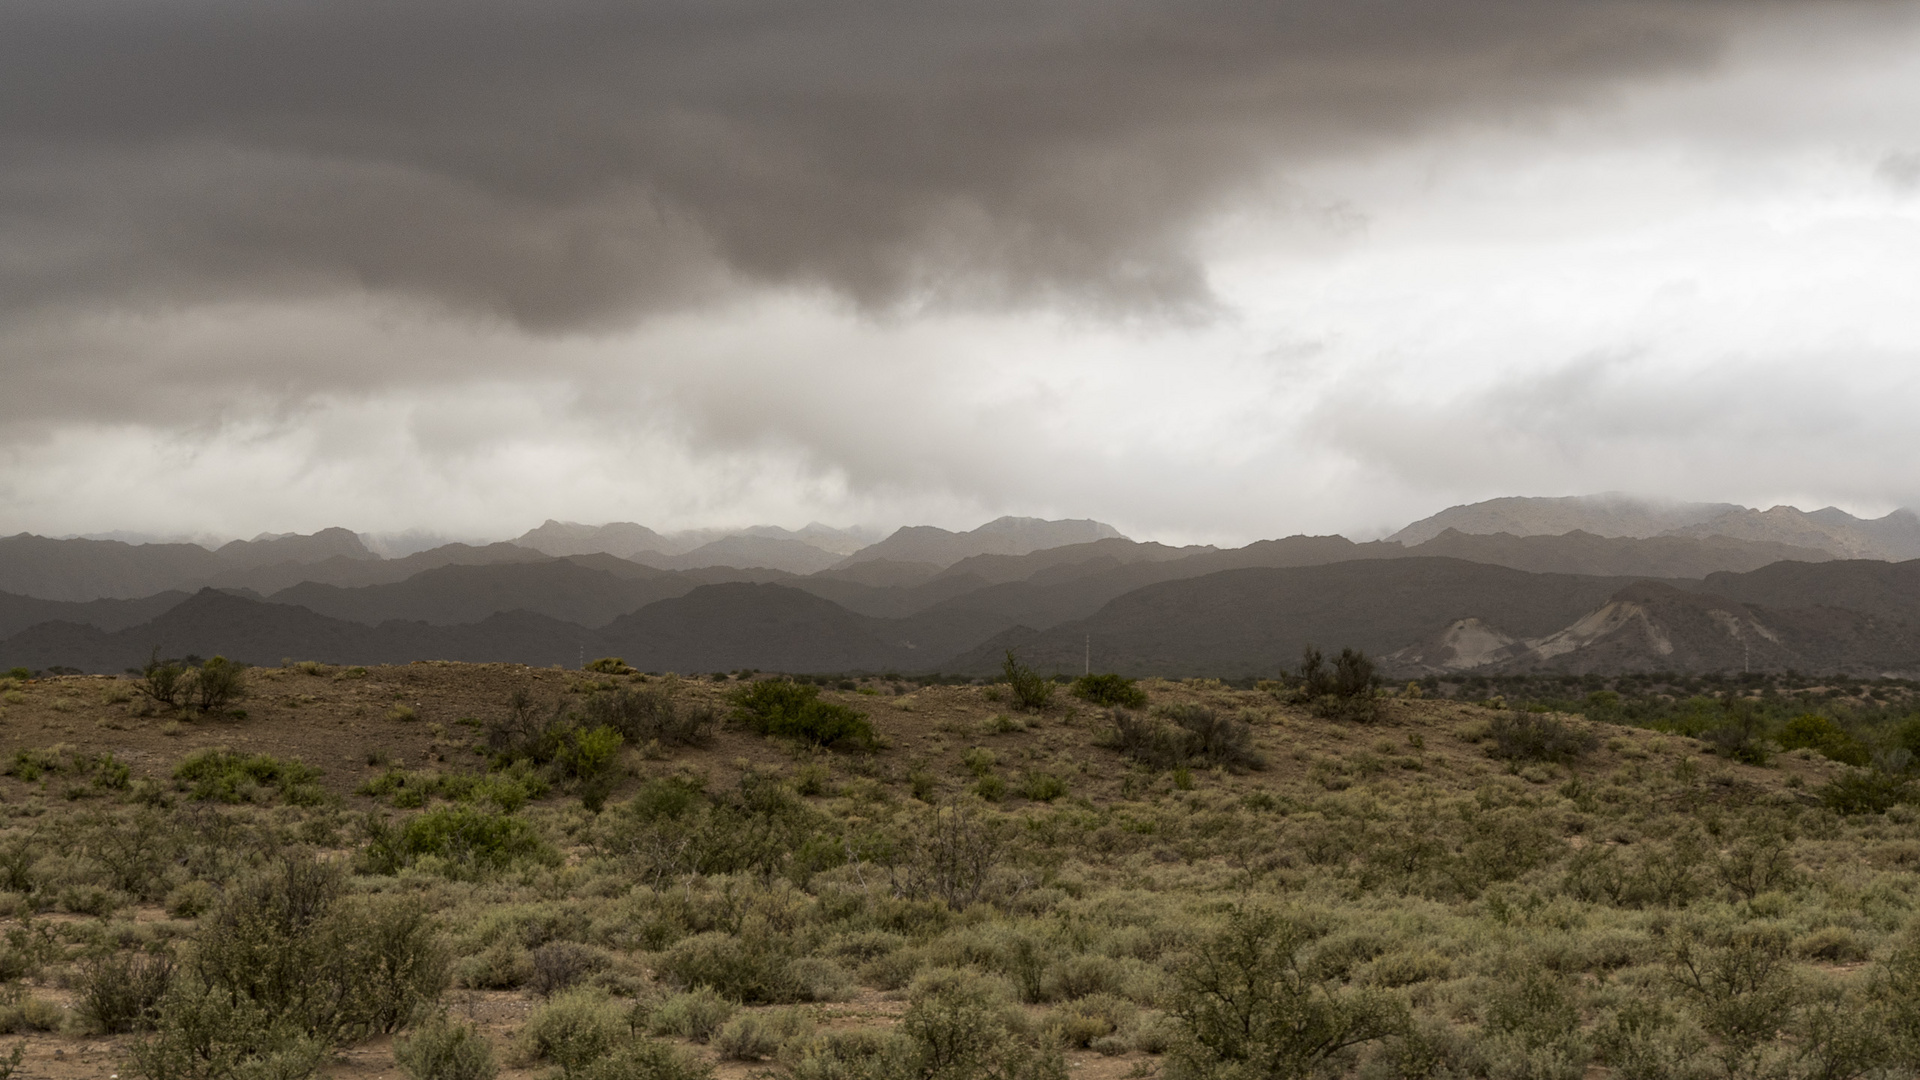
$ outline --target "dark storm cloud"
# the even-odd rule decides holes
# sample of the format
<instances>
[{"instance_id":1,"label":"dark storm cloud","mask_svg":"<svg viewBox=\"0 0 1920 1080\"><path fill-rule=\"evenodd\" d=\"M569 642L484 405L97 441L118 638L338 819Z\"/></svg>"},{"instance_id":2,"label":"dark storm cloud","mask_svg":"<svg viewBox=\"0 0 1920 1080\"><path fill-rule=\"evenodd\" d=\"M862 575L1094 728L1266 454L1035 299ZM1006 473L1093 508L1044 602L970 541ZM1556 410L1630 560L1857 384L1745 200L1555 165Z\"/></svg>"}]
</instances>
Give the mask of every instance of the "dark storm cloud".
<instances>
[{"instance_id":1,"label":"dark storm cloud","mask_svg":"<svg viewBox=\"0 0 1920 1080\"><path fill-rule=\"evenodd\" d=\"M1736 0L954 0L944 3L704 0L14 0L0 8L0 297L15 310L189 305L198 302L367 290L506 318L538 330L601 327L747 285L822 287L871 308L928 301L1153 307L1204 302L1207 286L1186 242L1196 220L1285 161L1459 118L1565 100L1623 78L1706 66L1730 29L1811 5Z\"/></svg>"}]
</instances>

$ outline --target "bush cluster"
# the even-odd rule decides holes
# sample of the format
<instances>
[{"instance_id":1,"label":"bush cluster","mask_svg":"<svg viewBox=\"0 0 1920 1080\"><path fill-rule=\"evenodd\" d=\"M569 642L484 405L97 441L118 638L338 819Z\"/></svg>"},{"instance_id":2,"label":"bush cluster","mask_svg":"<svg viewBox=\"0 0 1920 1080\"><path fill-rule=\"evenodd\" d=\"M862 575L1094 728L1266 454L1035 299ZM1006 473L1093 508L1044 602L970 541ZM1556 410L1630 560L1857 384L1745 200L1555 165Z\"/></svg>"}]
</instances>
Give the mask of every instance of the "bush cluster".
<instances>
[{"instance_id":1,"label":"bush cluster","mask_svg":"<svg viewBox=\"0 0 1920 1080\"><path fill-rule=\"evenodd\" d=\"M1135 681L1115 674L1089 675L1078 678L1068 688L1074 696L1093 704L1108 707L1143 708L1147 703L1147 695L1137 685Z\"/></svg>"},{"instance_id":2,"label":"bush cluster","mask_svg":"<svg viewBox=\"0 0 1920 1080\"><path fill-rule=\"evenodd\" d=\"M778 679L752 681L734 690L730 696L736 722L761 735L791 739L817 747L847 746L870 751L878 746L877 736L866 716L848 707L819 699L819 686Z\"/></svg>"},{"instance_id":3,"label":"bush cluster","mask_svg":"<svg viewBox=\"0 0 1920 1080\"><path fill-rule=\"evenodd\" d=\"M1265 757L1254 747L1252 727L1245 719L1229 716L1207 705L1189 704L1159 708L1149 715L1116 708L1108 713L1104 743L1130 759L1156 769L1171 769L1194 765L1222 766L1236 770L1265 768Z\"/></svg>"},{"instance_id":4,"label":"bush cluster","mask_svg":"<svg viewBox=\"0 0 1920 1080\"><path fill-rule=\"evenodd\" d=\"M1494 717L1488 726L1492 742L1490 752L1493 756L1513 761L1568 763L1579 759L1598 747L1600 740L1594 733L1548 714L1525 712L1509 712Z\"/></svg>"}]
</instances>

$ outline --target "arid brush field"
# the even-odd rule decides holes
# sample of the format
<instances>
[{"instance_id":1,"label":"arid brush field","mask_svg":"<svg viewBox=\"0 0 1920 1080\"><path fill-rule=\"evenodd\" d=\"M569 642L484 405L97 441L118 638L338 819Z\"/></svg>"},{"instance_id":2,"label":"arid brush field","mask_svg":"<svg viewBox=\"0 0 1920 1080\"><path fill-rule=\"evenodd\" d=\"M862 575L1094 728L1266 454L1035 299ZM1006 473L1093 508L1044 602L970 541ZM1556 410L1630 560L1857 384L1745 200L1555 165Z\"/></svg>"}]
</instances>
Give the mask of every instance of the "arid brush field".
<instances>
[{"instance_id":1,"label":"arid brush field","mask_svg":"<svg viewBox=\"0 0 1920 1080\"><path fill-rule=\"evenodd\" d=\"M1920 824L1903 779L1917 702L1906 684L1811 685L1764 678L1686 684L1432 680L1380 697L1329 680L1316 687L1098 678L1057 686L1016 667L1000 683L942 686L882 678L806 683L751 673L663 680L602 660L586 671L442 663L9 679L0 691L4 1026L18 1075L190 1077L640 1078L1449 1077L1906 1076L1920 1063Z\"/></svg>"}]
</instances>

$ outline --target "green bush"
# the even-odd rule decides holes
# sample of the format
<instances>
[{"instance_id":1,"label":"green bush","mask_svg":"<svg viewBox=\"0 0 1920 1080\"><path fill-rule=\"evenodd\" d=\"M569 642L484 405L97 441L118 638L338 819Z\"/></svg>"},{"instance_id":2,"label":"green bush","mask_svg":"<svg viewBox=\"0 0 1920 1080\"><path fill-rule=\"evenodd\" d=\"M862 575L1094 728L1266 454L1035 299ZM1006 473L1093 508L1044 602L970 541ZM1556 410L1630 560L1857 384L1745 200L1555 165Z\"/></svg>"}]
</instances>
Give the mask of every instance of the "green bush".
<instances>
[{"instance_id":1,"label":"green bush","mask_svg":"<svg viewBox=\"0 0 1920 1080\"><path fill-rule=\"evenodd\" d=\"M722 997L709 986L703 985L690 991L673 994L654 1009L648 1020L648 1030L652 1035L680 1037L698 1043L707 1043L738 1011L737 1004Z\"/></svg>"},{"instance_id":2,"label":"green bush","mask_svg":"<svg viewBox=\"0 0 1920 1080\"><path fill-rule=\"evenodd\" d=\"M819 700L819 686L781 680L759 680L737 688L730 696L736 722L761 735L793 739L815 746L849 745L865 750L875 749L878 744L877 736L865 715L845 706Z\"/></svg>"},{"instance_id":3,"label":"green bush","mask_svg":"<svg viewBox=\"0 0 1920 1080\"><path fill-rule=\"evenodd\" d=\"M155 703L171 708L177 708L187 700L191 685L188 667L176 660L160 660L156 646L149 660L142 668L136 689Z\"/></svg>"},{"instance_id":4,"label":"green bush","mask_svg":"<svg viewBox=\"0 0 1920 1080\"><path fill-rule=\"evenodd\" d=\"M646 881L657 882L687 874L727 874L749 872L768 878L783 872L802 880L809 872L842 862L845 849L830 818L795 796L773 776L750 771L742 774L737 790L708 797L695 782L672 777L647 782L626 805L607 815L591 834L595 848Z\"/></svg>"},{"instance_id":5,"label":"green bush","mask_svg":"<svg viewBox=\"0 0 1920 1080\"><path fill-rule=\"evenodd\" d=\"M1488 726L1493 744L1489 752L1495 757L1516 761L1570 763L1588 754L1599 745L1599 737L1583 727L1577 727L1551 715L1527 712L1509 712L1494 717Z\"/></svg>"},{"instance_id":6,"label":"green bush","mask_svg":"<svg viewBox=\"0 0 1920 1080\"><path fill-rule=\"evenodd\" d=\"M199 986L254 1004L275 1023L290 1022L306 1035L333 1044L399 1029L420 1007L434 1003L449 982L448 957L436 931L416 899L388 897L341 898L342 880L335 868L298 857L283 859L231 888L199 932L191 966ZM169 1022L162 1008L161 1027Z\"/></svg>"},{"instance_id":7,"label":"green bush","mask_svg":"<svg viewBox=\"0 0 1920 1080\"><path fill-rule=\"evenodd\" d=\"M1372 661L1363 652L1345 647L1329 668L1318 648L1309 644L1305 648L1298 678L1297 700L1312 707L1317 714L1328 719L1366 723L1379 719L1379 706L1375 693L1378 681Z\"/></svg>"},{"instance_id":8,"label":"green bush","mask_svg":"<svg viewBox=\"0 0 1920 1080\"><path fill-rule=\"evenodd\" d=\"M954 969L935 969L917 977L909 991L909 1007L897 1028L914 1043L915 1070L906 1075L955 1080L1066 1080L1065 1064L1056 1047L1034 1048L1024 1036L1025 1020L999 983L973 973Z\"/></svg>"},{"instance_id":9,"label":"green bush","mask_svg":"<svg viewBox=\"0 0 1920 1080\"><path fill-rule=\"evenodd\" d=\"M80 964L74 982L77 1011L89 1031L108 1034L153 1030L159 1005L171 987L174 976L174 961L169 953L116 952L95 954Z\"/></svg>"},{"instance_id":10,"label":"green bush","mask_svg":"<svg viewBox=\"0 0 1920 1080\"><path fill-rule=\"evenodd\" d=\"M773 1004L799 1002L811 995L792 970L794 955L788 942L760 934L743 934L715 931L694 935L679 941L655 962L656 973L673 985L687 989L708 988L731 1000L749 1004Z\"/></svg>"},{"instance_id":11,"label":"green bush","mask_svg":"<svg viewBox=\"0 0 1920 1080\"><path fill-rule=\"evenodd\" d=\"M714 1047L723 1059L738 1061L759 1061L774 1057L787 1042L811 1035L814 1026L802 1011L790 1008L740 1014L728 1022L715 1033L712 1040Z\"/></svg>"},{"instance_id":12,"label":"green bush","mask_svg":"<svg viewBox=\"0 0 1920 1080\"><path fill-rule=\"evenodd\" d=\"M177 983L161 1004L155 1035L134 1043L129 1051L133 1070L148 1080L303 1080L316 1074L333 1054L326 1042L307 1033L290 1017L276 1016L257 1002L186 979Z\"/></svg>"},{"instance_id":13,"label":"green bush","mask_svg":"<svg viewBox=\"0 0 1920 1080\"><path fill-rule=\"evenodd\" d=\"M245 666L216 655L192 671L187 691L188 702L202 713L222 710L246 692Z\"/></svg>"},{"instance_id":14,"label":"green bush","mask_svg":"<svg viewBox=\"0 0 1920 1080\"><path fill-rule=\"evenodd\" d=\"M283 801L296 806L317 806L329 801L326 793L317 782L321 772L296 760L281 760L265 754L247 755L221 747L197 751L182 761L173 772L176 784L194 800L228 803L266 802L276 795Z\"/></svg>"},{"instance_id":15,"label":"green bush","mask_svg":"<svg viewBox=\"0 0 1920 1080\"><path fill-rule=\"evenodd\" d=\"M1135 681L1116 674L1089 675L1078 678L1068 688L1074 696L1093 704L1108 707L1142 708L1147 704L1147 697L1144 691L1138 688Z\"/></svg>"},{"instance_id":16,"label":"green bush","mask_svg":"<svg viewBox=\"0 0 1920 1080\"><path fill-rule=\"evenodd\" d=\"M527 1056L559 1066L565 1076L577 1076L588 1066L612 1053L631 1037L626 1011L602 990L581 988L558 995L529 1015L519 1035L520 1044Z\"/></svg>"},{"instance_id":17,"label":"green bush","mask_svg":"<svg viewBox=\"0 0 1920 1080\"><path fill-rule=\"evenodd\" d=\"M1157 715L1145 716L1118 708L1108 714L1109 727L1101 739L1105 745L1136 761L1156 769L1174 769L1199 764L1225 766L1236 770L1265 768L1265 758L1253 745L1252 725L1207 706L1190 704L1172 706L1157 710Z\"/></svg>"},{"instance_id":18,"label":"green bush","mask_svg":"<svg viewBox=\"0 0 1920 1080\"><path fill-rule=\"evenodd\" d=\"M594 694L585 701L584 713L586 724L607 727L617 731L632 745L644 746L653 741L664 747L707 744L713 735L714 717L712 710L700 704L686 709L677 704L673 687L671 683L650 688L622 687Z\"/></svg>"},{"instance_id":19,"label":"green bush","mask_svg":"<svg viewBox=\"0 0 1920 1080\"><path fill-rule=\"evenodd\" d=\"M1050 703L1057 684L1040 675L1032 669L1020 664L1012 651L1007 650L1003 666L1003 676L1014 699L1021 706L1031 710L1045 709Z\"/></svg>"},{"instance_id":20,"label":"green bush","mask_svg":"<svg viewBox=\"0 0 1920 1080\"><path fill-rule=\"evenodd\" d=\"M648 1039L633 1039L617 1047L608 1055L593 1062L572 1075L582 1080L709 1080L713 1071L711 1066L668 1044Z\"/></svg>"},{"instance_id":21,"label":"green bush","mask_svg":"<svg viewBox=\"0 0 1920 1080\"><path fill-rule=\"evenodd\" d=\"M475 877L502 872L524 863L554 865L560 861L559 853L527 821L512 815L489 813L463 806L439 807L412 816L396 829L381 819L370 820L367 826L369 839L361 854L362 865L373 874L394 874L428 855L440 861L444 872L453 877Z\"/></svg>"},{"instance_id":22,"label":"green bush","mask_svg":"<svg viewBox=\"0 0 1920 1080\"><path fill-rule=\"evenodd\" d=\"M793 1040L779 1050L780 1062L794 1080L898 1080L920 1076L917 1048L912 1040L896 1032L857 1029L826 1031L807 1038Z\"/></svg>"},{"instance_id":23,"label":"green bush","mask_svg":"<svg viewBox=\"0 0 1920 1080\"><path fill-rule=\"evenodd\" d=\"M1829 759L1858 767L1865 767L1871 764L1871 754L1868 748L1833 720L1820 714L1806 713L1793 718L1784 725L1776 740L1783 750L1811 749Z\"/></svg>"},{"instance_id":24,"label":"green bush","mask_svg":"<svg viewBox=\"0 0 1920 1080\"><path fill-rule=\"evenodd\" d=\"M571 941L551 941L537 947L529 955L530 969L526 984L529 990L540 997L548 997L573 986L590 974L604 967L607 961L599 951Z\"/></svg>"},{"instance_id":25,"label":"green bush","mask_svg":"<svg viewBox=\"0 0 1920 1080\"><path fill-rule=\"evenodd\" d=\"M1894 806L1913 800L1912 784L1906 779L1873 769L1850 769L1821 786L1817 794L1826 806L1842 815L1882 814Z\"/></svg>"},{"instance_id":26,"label":"green bush","mask_svg":"<svg viewBox=\"0 0 1920 1080\"><path fill-rule=\"evenodd\" d=\"M1394 998L1369 991L1345 989L1315 979L1297 958L1316 935L1305 924L1272 912L1235 908L1222 930L1202 941L1177 972L1171 1012L1182 1030L1169 1055L1167 1073L1175 1080L1198 1080L1217 1076L1306 1077L1342 1050L1391 1035L1405 1028L1404 1007Z\"/></svg>"},{"instance_id":27,"label":"green bush","mask_svg":"<svg viewBox=\"0 0 1920 1080\"><path fill-rule=\"evenodd\" d=\"M437 1016L394 1041L395 1061L411 1080L493 1080L498 1071L491 1048L485 1039L470 1025L450 1022L445 1016Z\"/></svg>"},{"instance_id":28,"label":"green bush","mask_svg":"<svg viewBox=\"0 0 1920 1080\"><path fill-rule=\"evenodd\" d=\"M1027 799L1039 802L1049 802L1062 797L1067 793L1067 785L1060 777L1050 772L1036 771L1026 773L1021 784L1021 794Z\"/></svg>"}]
</instances>

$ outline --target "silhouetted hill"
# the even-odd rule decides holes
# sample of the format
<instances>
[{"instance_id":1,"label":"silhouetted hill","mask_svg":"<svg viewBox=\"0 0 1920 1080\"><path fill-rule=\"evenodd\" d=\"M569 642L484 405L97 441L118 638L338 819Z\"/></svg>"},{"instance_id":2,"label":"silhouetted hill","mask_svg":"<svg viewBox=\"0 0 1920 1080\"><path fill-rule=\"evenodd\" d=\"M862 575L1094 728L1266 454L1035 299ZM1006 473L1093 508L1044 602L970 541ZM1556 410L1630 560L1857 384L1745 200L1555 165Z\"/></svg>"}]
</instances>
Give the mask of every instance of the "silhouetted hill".
<instances>
[{"instance_id":1,"label":"silhouetted hill","mask_svg":"<svg viewBox=\"0 0 1920 1080\"><path fill-rule=\"evenodd\" d=\"M1795 562L1778 563L1745 573L1718 573L1709 575L1698 585L1688 587L1754 605L1775 608L1837 607L1865 613L1894 625L1920 625L1920 560L1891 563L1875 560L1844 560L1815 565Z\"/></svg>"},{"instance_id":2,"label":"silhouetted hill","mask_svg":"<svg viewBox=\"0 0 1920 1080\"><path fill-rule=\"evenodd\" d=\"M527 563L447 566L425 571L398 583L348 588L305 582L271 595L271 602L299 606L324 615L374 626L390 620L420 621L437 625L476 623L495 613L521 610L588 627L602 626L617 617L654 602L691 591L697 584L667 573L648 578L624 578L565 559Z\"/></svg>"},{"instance_id":3,"label":"silhouetted hill","mask_svg":"<svg viewBox=\"0 0 1920 1080\"><path fill-rule=\"evenodd\" d=\"M1835 557L1824 550L1718 536L1605 537L1578 530L1559 536L1472 535L1449 529L1430 540L1406 550L1411 555L1461 558L1535 572L1698 579L1719 571L1746 571L1784 560L1827 562Z\"/></svg>"},{"instance_id":4,"label":"silhouetted hill","mask_svg":"<svg viewBox=\"0 0 1920 1080\"><path fill-rule=\"evenodd\" d=\"M1490 674L1561 673L1788 671L1910 677L1920 673L1920 634L1914 626L1835 606L1775 608L1750 605L1719 595L1656 582L1639 582L1620 590L1605 603L1552 634L1525 637L1504 632L1494 620L1474 618L1457 621L1437 633L1382 658L1382 669L1404 675L1462 671Z\"/></svg>"},{"instance_id":5,"label":"silhouetted hill","mask_svg":"<svg viewBox=\"0 0 1920 1080\"><path fill-rule=\"evenodd\" d=\"M843 567L877 559L907 562L926 562L946 567L971 556L986 554L1021 555L1043 549L1086 543L1121 535L1109 525L1091 520L1069 520L1053 521L1009 516L997 519L968 532L957 533L931 526L905 526L885 539L859 551L836 565Z\"/></svg>"},{"instance_id":6,"label":"silhouetted hill","mask_svg":"<svg viewBox=\"0 0 1920 1080\"><path fill-rule=\"evenodd\" d=\"M633 560L662 569L679 570L723 566L740 568L763 567L798 574L808 574L825 570L841 561L841 556L795 539L741 535L721 538L680 555L665 555L643 552L633 555Z\"/></svg>"},{"instance_id":7,"label":"silhouetted hill","mask_svg":"<svg viewBox=\"0 0 1920 1080\"><path fill-rule=\"evenodd\" d=\"M1908 510L1897 510L1879 519L1862 519L1832 507L1806 513L1790 506L1777 506L1765 511L1740 508L1707 521L1674 530L1672 534L1691 536L1716 535L1823 549L1842 559L1869 559L1902 560L1920 558L1920 517Z\"/></svg>"},{"instance_id":8,"label":"silhouetted hill","mask_svg":"<svg viewBox=\"0 0 1920 1080\"><path fill-rule=\"evenodd\" d=\"M116 672L143 664L156 647L163 656L222 655L251 664L278 664L284 657L342 663L405 663L415 660L508 660L543 666L558 663L576 667L583 652L591 652L592 631L525 612L503 613L464 627L436 627L417 622L390 622L377 627L331 618L298 607L259 601L207 588L149 622L114 632L67 622L44 623L0 641L0 666L22 665L40 670L57 664L97 672Z\"/></svg>"},{"instance_id":9,"label":"silhouetted hill","mask_svg":"<svg viewBox=\"0 0 1920 1080\"><path fill-rule=\"evenodd\" d=\"M1506 497L1452 507L1409 525L1387 539L1413 546L1434 538L1449 528L1468 535L1505 533L1516 536L1561 535L1578 530L1604 537L1648 538L1744 509L1736 504L1672 502L1611 492L1592 495L1547 498L1533 497Z\"/></svg>"},{"instance_id":10,"label":"silhouetted hill","mask_svg":"<svg viewBox=\"0 0 1920 1080\"><path fill-rule=\"evenodd\" d=\"M904 562L886 559L875 559L846 566L834 567L809 576L817 581L840 581L875 588L908 588L922 584L941 574L942 568L934 563Z\"/></svg>"},{"instance_id":11,"label":"silhouetted hill","mask_svg":"<svg viewBox=\"0 0 1920 1080\"><path fill-rule=\"evenodd\" d=\"M0 592L0 638L5 638L36 624L61 621L113 631L148 622L188 598L190 594L180 591L170 591L139 599L105 599L82 602L52 601Z\"/></svg>"},{"instance_id":12,"label":"silhouetted hill","mask_svg":"<svg viewBox=\"0 0 1920 1080\"><path fill-rule=\"evenodd\" d=\"M269 595L304 582L346 587L396 583L424 571L451 565L487 565L540 562L550 558L536 551L504 542L481 546L458 543L445 545L394 560L368 560L334 557L312 564L281 563L219 573L206 583L219 588L245 588Z\"/></svg>"},{"instance_id":13,"label":"silhouetted hill","mask_svg":"<svg viewBox=\"0 0 1920 1080\"><path fill-rule=\"evenodd\" d=\"M195 589L226 566L217 554L195 544L129 544L118 541L73 539L59 540L23 533L0 540L0 591L41 599L81 602L104 598L133 599L175 589Z\"/></svg>"},{"instance_id":14,"label":"silhouetted hill","mask_svg":"<svg viewBox=\"0 0 1920 1080\"><path fill-rule=\"evenodd\" d=\"M1122 537L1111 537L1087 543L1063 545L1018 555L1002 554L980 554L963 559L941 572L942 577L971 575L991 584L1031 579L1040 572L1063 567L1076 567L1096 564L1105 567L1143 562L1171 562L1219 550L1213 547L1196 545L1178 548L1151 542L1138 542Z\"/></svg>"},{"instance_id":15,"label":"silhouetted hill","mask_svg":"<svg viewBox=\"0 0 1920 1080\"><path fill-rule=\"evenodd\" d=\"M1091 616L1039 631L1020 629L1005 632L949 662L954 671L986 673L997 669L1008 646L1016 648L1022 660L1042 671L1079 672L1090 636L1094 669L1134 674L1239 676L1276 673L1294 666L1308 642L1327 648L1354 646L1379 655L1433 633L1456 619L1477 615L1525 636L1546 635L1599 606L1628 582L1621 579L1530 573L1453 559L1405 558L1389 560L1361 560L1311 567L1237 569L1145 586L1112 600Z\"/></svg>"},{"instance_id":16,"label":"silhouetted hill","mask_svg":"<svg viewBox=\"0 0 1920 1080\"><path fill-rule=\"evenodd\" d=\"M678 553L686 548L672 543L650 528L632 522L616 522L593 526L550 520L516 538L514 544L554 557L603 553L623 558L646 552L663 554Z\"/></svg>"},{"instance_id":17,"label":"silhouetted hill","mask_svg":"<svg viewBox=\"0 0 1920 1080\"><path fill-rule=\"evenodd\" d=\"M318 563L335 557L357 560L372 560L380 557L367 549L357 534L344 528L332 527L308 535L292 534L258 538L251 541L236 540L219 547L215 553L228 567L241 568L289 563L298 564Z\"/></svg>"},{"instance_id":18,"label":"silhouetted hill","mask_svg":"<svg viewBox=\"0 0 1920 1080\"><path fill-rule=\"evenodd\" d=\"M701 587L684 596L656 603L610 623L598 633L606 652L644 670L705 671L751 668L781 671L826 671L912 669L923 665L915 651L894 642L885 623L856 614L822 598L783 585L738 583Z\"/></svg>"}]
</instances>

